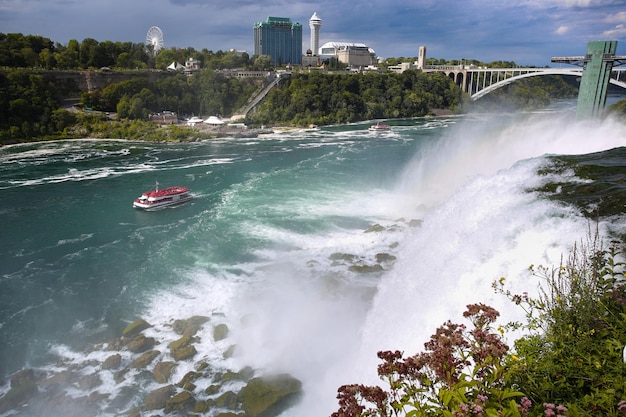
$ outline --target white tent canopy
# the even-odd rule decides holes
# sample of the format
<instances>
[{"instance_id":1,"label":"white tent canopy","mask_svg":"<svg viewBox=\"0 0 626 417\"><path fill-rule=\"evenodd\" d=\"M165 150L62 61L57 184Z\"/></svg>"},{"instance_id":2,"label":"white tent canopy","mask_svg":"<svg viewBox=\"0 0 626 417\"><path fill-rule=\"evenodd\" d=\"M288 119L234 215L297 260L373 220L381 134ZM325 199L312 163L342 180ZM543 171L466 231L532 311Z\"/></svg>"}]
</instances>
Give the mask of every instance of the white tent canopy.
<instances>
[{"instance_id":1,"label":"white tent canopy","mask_svg":"<svg viewBox=\"0 0 626 417\"><path fill-rule=\"evenodd\" d=\"M215 116L210 116L210 117L203 121L203 123L213 125L223 125L224 123L225 122Z\"/></svg>"},{"instance_id":2,"label":"white tent canopy","mask_svg":"<svg viewBox=\"0 0 626 417\"><path fill-rule=\"evenodd\" d=\"M185 67L177 62L173 61L167 68L169 70L174 71L183 70Z\"/></svg>"}]
</instances>

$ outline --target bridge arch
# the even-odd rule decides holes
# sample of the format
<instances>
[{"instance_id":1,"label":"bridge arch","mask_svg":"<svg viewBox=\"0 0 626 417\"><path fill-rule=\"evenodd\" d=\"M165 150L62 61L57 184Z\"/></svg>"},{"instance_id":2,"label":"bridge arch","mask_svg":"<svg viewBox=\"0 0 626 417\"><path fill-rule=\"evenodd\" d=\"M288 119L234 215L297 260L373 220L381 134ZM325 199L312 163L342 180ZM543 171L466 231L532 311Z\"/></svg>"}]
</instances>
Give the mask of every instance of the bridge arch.
<instances>
[{"instance_id":1,"label":"bridge arch","mask_svg":"<svg viewBox=\"0 0 626 417\"><path fill-rule=\"evenodd\" d=\"M515 81L530 77L550 75L582 76L581 70L562 68L564 69L555 69L530 72L525 73L513 76L504 80L491 84L471 95L471 100L474 101L486 95ZM611 82L620 83L616 84L626 88L626 83L611 79ZM467 88L471 91L472 86L470 84Z\"/></svg>"}]
</instances>

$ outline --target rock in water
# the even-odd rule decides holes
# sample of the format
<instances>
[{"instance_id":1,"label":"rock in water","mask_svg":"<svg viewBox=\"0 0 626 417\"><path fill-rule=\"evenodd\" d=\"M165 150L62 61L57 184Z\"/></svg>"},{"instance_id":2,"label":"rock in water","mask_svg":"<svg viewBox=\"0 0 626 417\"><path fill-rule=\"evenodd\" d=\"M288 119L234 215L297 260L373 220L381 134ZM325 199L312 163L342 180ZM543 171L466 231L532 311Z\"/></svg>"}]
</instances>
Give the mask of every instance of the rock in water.
<instances>
[{"instance_id":1,"label":"rock in water","mask_svg":"<svg viewBox=\"0 0 626 417\"><path fill-rule=\"evenodd\" d=\"M251 379L247 385L240 391L239 395L242 407L248 417L253 417L260 416L269 411L286 409L293 398L301 393L301 381L287 374L283 374L270 377L260 377ZM281 412L275 412L276 416Z\"/></svg>"},{"instance_id":2,"label":"rock in water","mask_svg":"<svg viewBox=\"0 0 626 417\"><path fill-rule=\"evenodd\" d=\"M122 332L123 337L130 338L137 336L141 332L146 329L152 327L149 323L142 319L139 319L128 325Z\"/></svg>"}]
</instances>

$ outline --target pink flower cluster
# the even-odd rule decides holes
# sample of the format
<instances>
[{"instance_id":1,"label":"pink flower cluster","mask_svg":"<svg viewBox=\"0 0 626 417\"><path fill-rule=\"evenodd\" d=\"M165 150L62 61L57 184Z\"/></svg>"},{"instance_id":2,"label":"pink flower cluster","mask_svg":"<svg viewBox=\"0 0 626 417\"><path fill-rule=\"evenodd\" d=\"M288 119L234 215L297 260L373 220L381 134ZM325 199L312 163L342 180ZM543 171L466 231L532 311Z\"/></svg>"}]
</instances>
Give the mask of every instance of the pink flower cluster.
<instances>
[{"instance_id":1,"label":"pink flower cluster","mask_svg":"<svg viewBox=\"0 0 626 417\"><path fill-rule=\"evenodd\" d=\"M556 406L555 404L549 403L545 403L543 404L544 408L544 413L546 417L565 417L568 410L566 406L560 405Z\"/></svg>"},{"instance_id":2,"label":"pink flower cluster","mask_svg":"<svg viewBox=\"0 0 626 417\"><path fill-rule=\"evenodd\" d=\"M532 401L526 397L523 397L520 402L517 406L519 412L520 412L521 416L527 416L529 411L532 406Z\"/></svg>"},{"instance_id":3,"label":"pink flower cluster","mask_svg":"<svg viewBox=\"0 0 626 417\"><path fill-rule=\"evenodd\" d=\"M478 394L476 400L468 404L462 403L458 405L458 409L452 412L453 416L458 417L470 417L468 416L477 417L483 417L485 411L483 406L488 402L488 396Z\"/></svg>"}]
</instances>

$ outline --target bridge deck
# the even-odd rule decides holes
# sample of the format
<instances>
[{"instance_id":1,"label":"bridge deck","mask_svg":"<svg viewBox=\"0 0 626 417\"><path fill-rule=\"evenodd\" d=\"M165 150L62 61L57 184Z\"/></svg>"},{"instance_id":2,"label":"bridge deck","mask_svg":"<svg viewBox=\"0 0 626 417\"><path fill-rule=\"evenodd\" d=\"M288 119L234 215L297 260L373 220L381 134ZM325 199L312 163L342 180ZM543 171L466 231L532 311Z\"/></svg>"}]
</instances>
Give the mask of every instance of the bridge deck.
<instances>
[{"instance_id":1,"label":"bridge deck","mask_svg":"<svg viewBox=\"0 0 626 417\"><path fill-rule=\"evenodd\" d=\"M443 72L455 81L455 83L461 87L464 92L470 94L471 99L475 100L495 90L511 83L517 80L533 76L550 75L561 75L582 77L583 72L583 68L578 67L574 68L542 68L532 67L500 68L470 67L462 66L425 66L422 71L427 72ZM626 82L621 80L626 80L626 68L612 68L610 83L626 88ZM626 57L613 57L619 59L624 58L626 63ZM575 58L584 58L582 57L572 57Z\"/></svg>"}]
</instances>

